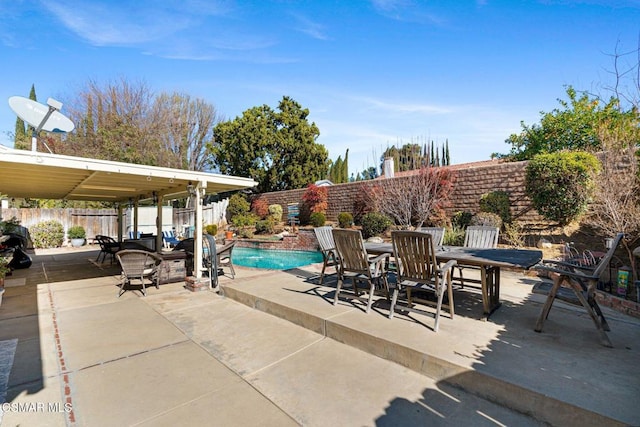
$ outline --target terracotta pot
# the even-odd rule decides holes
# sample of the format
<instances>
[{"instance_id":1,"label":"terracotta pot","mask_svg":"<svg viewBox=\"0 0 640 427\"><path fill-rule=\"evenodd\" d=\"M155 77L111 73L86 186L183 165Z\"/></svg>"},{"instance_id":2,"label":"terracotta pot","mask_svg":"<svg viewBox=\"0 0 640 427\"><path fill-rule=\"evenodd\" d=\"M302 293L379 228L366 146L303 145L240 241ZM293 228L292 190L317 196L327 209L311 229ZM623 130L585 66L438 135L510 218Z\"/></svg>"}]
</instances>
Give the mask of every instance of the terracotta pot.
<instances>
[{"instance_id":1,"label":"terracotta pot","mask_svg":"<svg viewBox=\"0 0 640 427\"><path fill-rule=\"evenodd\" d=\"M233 231L225 231L225 239L232 239L233 237Z\"/></svg>"}]
</instances>

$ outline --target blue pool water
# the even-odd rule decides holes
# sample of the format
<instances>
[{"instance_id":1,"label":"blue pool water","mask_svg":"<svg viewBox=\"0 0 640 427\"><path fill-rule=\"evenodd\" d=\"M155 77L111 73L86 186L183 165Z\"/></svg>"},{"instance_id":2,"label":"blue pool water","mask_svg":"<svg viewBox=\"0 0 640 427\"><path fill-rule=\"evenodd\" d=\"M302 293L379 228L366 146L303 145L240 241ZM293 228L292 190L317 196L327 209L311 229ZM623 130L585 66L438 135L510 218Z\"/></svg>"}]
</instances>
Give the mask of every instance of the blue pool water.
<instances>
[{"instance_id":1,"label":"blue pool water","mask_svg":"<svg viewBox=\"0 0 640 427\"><path fill-rule=\"evenodd\" d=\"M320 252L304 251L278 250L257 249L253 248L235 247L232 253L232 262L237 265L256 268L284 270L307 265L314 263L322 262L322 256Z\"/></svg>"}]
</instances>

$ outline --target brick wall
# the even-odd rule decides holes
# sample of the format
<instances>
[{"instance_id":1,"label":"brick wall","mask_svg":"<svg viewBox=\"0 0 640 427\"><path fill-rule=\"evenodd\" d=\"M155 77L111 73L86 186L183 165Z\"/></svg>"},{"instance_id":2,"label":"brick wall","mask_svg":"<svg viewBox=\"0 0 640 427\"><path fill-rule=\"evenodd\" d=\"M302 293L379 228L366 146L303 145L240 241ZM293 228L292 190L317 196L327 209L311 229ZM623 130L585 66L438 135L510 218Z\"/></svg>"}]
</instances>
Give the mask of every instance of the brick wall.
<instances>
[{"instance_id":1,"label":"brick wall","mask_svg":"<svg viewBox=\"0 0 640 427\"><path fill-rule=\"evenodd\" d=\"M484 162L476 167L472 164L453 168L456 174L454 188L451 200L453 204L446 210L449 215L457 211L468 211L474 213L478 212L480 196L488 192L501 190L510 194L511 210L512 215L522 221L539 223L544 222L537 212L531 208L531 203L525 192L525 172L526 162L496 162L488 165ZM340 212L354 212L354 202L357 198L358 194L363 192L363 187L371 185L374 181L364 181L351 183L339 184L328 187L328 198L327 221L337 221L337 217ZM302 203L302 196L305 189L288 190L263 194L271 204L280 204L284 209L283 218L287 216L286 207L288 203ZM391 179L406 180L406 177L399 176Z\"/></svg>"}]
</instances>

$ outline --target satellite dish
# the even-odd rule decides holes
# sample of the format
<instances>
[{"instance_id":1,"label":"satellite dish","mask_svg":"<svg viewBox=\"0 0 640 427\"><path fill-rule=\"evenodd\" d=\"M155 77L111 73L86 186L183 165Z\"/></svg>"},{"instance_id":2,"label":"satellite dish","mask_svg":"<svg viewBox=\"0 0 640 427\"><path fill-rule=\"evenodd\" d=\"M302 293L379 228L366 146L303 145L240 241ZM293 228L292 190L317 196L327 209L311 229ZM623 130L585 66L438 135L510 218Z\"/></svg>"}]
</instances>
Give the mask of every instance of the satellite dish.
<instances>
[{"instance_id":1,"label":"satellite dish","mask_svg":"<svg viewBox=\"0 0 640 427\"><path fill-rule=\"evenodd\" d=\"M37 134L42 130L49 132L69 132L74 129L74 125L72 121L58 111L62 108L62 103L51 98L47 100L47 106L27 98L17 96L9 97L9 104L12 110L23 120L36 129L32 136L32 151L37 151ZM48 146L43 142L46 148L51 152Z\"/></svg>"},{"instance_id":2,"label":"satellite dish","mask_svg":"<svg viewBox=\"0 0 640 427\"><path fill-rule=\"evenodd\" d=\"M63 105L49 97L47 106L27 98L18 96L13 96L9 98L9 104L12 110L23 120L38 130L43 130L49 132L69 132L74 129L74 125L72 121L58 111Z\"/></svg>"}]
</instances>

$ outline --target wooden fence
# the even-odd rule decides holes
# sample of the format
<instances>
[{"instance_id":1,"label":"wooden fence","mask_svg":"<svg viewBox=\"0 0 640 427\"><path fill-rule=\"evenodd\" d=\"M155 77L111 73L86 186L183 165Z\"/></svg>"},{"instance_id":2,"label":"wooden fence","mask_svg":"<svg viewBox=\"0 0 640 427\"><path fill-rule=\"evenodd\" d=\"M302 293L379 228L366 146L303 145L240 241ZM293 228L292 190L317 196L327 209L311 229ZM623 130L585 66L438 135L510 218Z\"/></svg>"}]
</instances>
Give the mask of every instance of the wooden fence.
<instances>
[{"instance_id":1,"label":"wooden fence","mask_svg":"<svg viewBox=\"0 0 640 427\"><path fill-rule=\"evenodd\" d=\"M116 209L71 209L57 208L51 209L29 208L9 208L0 210L0 219L4 221L16 218L22 226L29 228L41 222L52 220L61 223L66 231L69 227L79 225L85 228L87 238L91 239L97 235L104 235L116 237L118 233L118 218ZM203 207L203 225L216 224L221 230L226 224L226 209L228 205L228 199ZM173 209L173 217L172 222L177 231L181 233L194 224L195 210L187 209Z\"/></svg>"}]
</instances>

